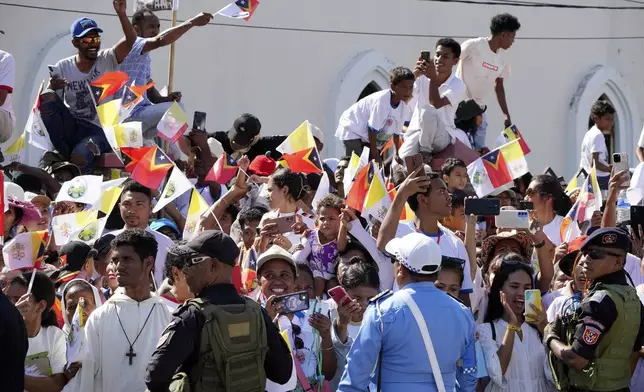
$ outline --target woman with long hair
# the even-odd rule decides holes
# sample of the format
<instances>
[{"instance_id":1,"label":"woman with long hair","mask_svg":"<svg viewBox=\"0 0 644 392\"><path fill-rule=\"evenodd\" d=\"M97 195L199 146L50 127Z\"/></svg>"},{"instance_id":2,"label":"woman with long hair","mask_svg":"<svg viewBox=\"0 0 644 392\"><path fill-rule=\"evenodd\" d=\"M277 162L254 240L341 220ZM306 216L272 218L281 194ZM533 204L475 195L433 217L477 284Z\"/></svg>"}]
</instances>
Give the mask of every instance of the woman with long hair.
<instances>
[{"instance_id":1,"label":"woman with long hair","mask_svg":"<svg viewBox=\"0 0 644 392\"><path fill-rule=\"evenodd\" d=\"M534 204L533 216L543 227L543 231L551 242L557 247L562 242L560 229L563 222L564 218L572 207L572 201L565 192L558 179L549 175L540 175L533 178L526 192L526 198Z\"/></svg>"},{"instance_id":2,"label":"woman with long hair","mask_svg":"<svg viewBox=\"0 0 644 392\"><path fill-rule=\"evenodd\" d=\"M262 232L271 236L273 243L281 246L292 253L293 253L300 240L300 235L294 232L302 233L306 228L315 228L314 223L312 219L308 217L300 211L300 202L306 194L308 187L305 175L293 172L287 168L283 168L274 172L270 177L267 185L268 199L271 210L263 216L260 226ZM277 233L277 225L273 223L275 219L288 216L295 216L293 232L283 233Z\"/></svg>"},{"instance_id":3,"label":"woman with long hair","mask_svg":"<svg viewBox=\"0 0 644 392\"><path fill-rule=\"evenodd\" d=\"M502 391L513 392L539 392L554 391L554 385L550 385L546 352L541 341L541 336L547 323L544 308L532 308L537 323L531 324L526 323L524 311L526 290L533 289L533 270L519 254L510 253L503 257L499 271L494 276L489 294L489 302L484 321L477 328L490 382L485 388L485 392L498 392Z\"/></svg>"},{"instance_id":4,"label":"woman with long hair","mask_svg":"<svg viewBox=\"0 0 644 392\"><path fill-rule=\"evenodd\" d=\"M52 309L55 299L55 290L53 282L43 273L28 271L17 277L10 284L7 295L12 299L23 317L27 331L29 347L25 361L25 390L29 392L54 392L61 391L65 385L65 378L63 373L66 362L66 346L64 333L59 329L55 313ZM31 292L27 293L32 274L34 274Z\"/></svg>"}]
</instances>

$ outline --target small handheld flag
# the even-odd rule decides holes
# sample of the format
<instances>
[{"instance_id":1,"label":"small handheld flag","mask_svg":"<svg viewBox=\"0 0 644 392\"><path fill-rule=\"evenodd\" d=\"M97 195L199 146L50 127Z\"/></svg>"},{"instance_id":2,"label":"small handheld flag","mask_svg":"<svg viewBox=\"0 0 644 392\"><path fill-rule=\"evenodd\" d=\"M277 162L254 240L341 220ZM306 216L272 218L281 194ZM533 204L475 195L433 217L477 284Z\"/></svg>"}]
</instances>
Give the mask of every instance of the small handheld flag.
<instances>
[{"instance_id":1,"label":"small handheld flag","mask_svg":"<svg viewBox=\"0 0 644 392\"><path fill-rule=\"evenodd\" d=\"M123 87L127 82L129 77L128 77L127 73L120 71L116 71L112 72L107 72L103 74L89 84L91 93L95 103L99 105L107 98L111 97Z\"/></svg>"},{"instance_id":2,"label":"small handheld flag","mask_svg":"<svg viewBox=\"0 0 644 392\"><path fill-rule=\"evenodd\" d=\"M306 149L290 154L283 154L282 159L293 172L298 172L306 174L317 173L323 173L322 164L316 147Z\"/></svg>"},{"instance_id":3,"label":"small handheld flag","mask_svg":"<svg viewBox=\"0 0 644 392\"><path fill-rule=\"evenodd\" d=\"M212 181L216 182L220 184L225 184L229 181L236 175L238 166L237 162L229 155L225 151L217 160L205 178L205 181Z\"/></svg>"},{"instance_id":4,"label":"small handheld flag","mask_svg":"<svg viewBox=\"0 0 644 392\"><path fill-rule=\"evenodd\" d=\"M167 173L173 166L172 162L159 147L155 146L138 162L131 175L132 179L151 189L157 189L165 177Z\"/></svg>"}]
</instances>

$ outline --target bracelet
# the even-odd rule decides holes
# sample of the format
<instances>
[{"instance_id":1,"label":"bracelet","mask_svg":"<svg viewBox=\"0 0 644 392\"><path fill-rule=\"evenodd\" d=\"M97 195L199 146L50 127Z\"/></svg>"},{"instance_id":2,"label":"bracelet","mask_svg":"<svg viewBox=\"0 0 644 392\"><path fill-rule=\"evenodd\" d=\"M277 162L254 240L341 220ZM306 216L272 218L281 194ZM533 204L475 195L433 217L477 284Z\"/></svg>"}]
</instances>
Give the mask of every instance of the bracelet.
<instances>
[{"instance_id":1,"label":"bracelet","mask_svg":"<svg viewBox=\"0 0 644 392\"><path fill-rule=\"evenodd\" d=\"M544 239L541 243L537 244L533 244L533 246L535 249L539 249L545 246L546 242Z\"/></svg>"},{"instance_id":2,"label":"bracelet","mask_svg":"<svg viewBox=\"0 0 644 392\"><path fill-rule=\"evenodd\" d=\"M333 349L333 345L331 346L330 347L325 349L326 348L322 348L320 345L320 349L323 351L328 351Z\"/></svg>"},{"instance_id":3,"label":"bracelet","mask_svg":"<svg viewBox=\"0 0 644 392\"><path fill-rule=\"evenodd\" d=\"M508 323L507 330L519 332L522 332L522 330L520 326L516 326Z\"/></svg>"}]
</instances>

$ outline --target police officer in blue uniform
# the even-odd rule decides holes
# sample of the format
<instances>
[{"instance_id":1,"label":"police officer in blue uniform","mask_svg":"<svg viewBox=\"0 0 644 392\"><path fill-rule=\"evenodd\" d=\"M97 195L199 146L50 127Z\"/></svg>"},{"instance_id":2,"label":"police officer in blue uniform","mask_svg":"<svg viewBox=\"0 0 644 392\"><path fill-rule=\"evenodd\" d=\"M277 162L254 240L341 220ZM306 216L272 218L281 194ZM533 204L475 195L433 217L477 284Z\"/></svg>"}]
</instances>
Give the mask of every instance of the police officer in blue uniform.
<instances>
[{"instance_id":1,"label":"police officer in blue uniform","mask_svg":"<svg viewBox=\"0 0 644 392\"><path fill-rule=\"evenodd\" d=\"M340 392L365 391L371 382L377 385L379 391L425 392L430 391L475 391L476 384L475 324L470 310L453 297L437 289L434 285L442 260L440 247L434 240L420 233L411 233L404 237L391 240L385 249L395 260L395 277L400 290L395 293L387 291L372 299L371 304L365 313L362 326L347 357L347 365L338 388ZM430 363L432 350L437 361L433 367ZM457 389L456 381L457 374L460 384Z\"/></svg>"}]
</instances>

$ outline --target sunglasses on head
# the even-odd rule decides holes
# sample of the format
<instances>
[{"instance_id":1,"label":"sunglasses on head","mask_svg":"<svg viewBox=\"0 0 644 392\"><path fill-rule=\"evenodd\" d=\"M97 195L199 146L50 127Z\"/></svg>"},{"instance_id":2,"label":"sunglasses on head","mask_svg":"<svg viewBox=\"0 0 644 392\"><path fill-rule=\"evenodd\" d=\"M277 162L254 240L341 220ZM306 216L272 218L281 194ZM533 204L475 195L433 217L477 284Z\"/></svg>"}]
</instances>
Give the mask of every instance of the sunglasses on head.
<instances>
[{"instance_id":1,"label":"sunglasses on head","mask_svg":"<svg viewBox=\"0 0 644 392\"><path fill-rule=\"evenodd\" d=\"M97 37L85 37L77 38L77 40L87 45L92 44L96 44L101 42L101 37L99 36L95 36Z\"/></svg>"},{"instance_id":2,"label":"sunglasses on head","mask_svg":"<svg viewBox=\"0 0 644 392\"><path fill-rule=\"evenodd\" d=\"M609 252L605 250L601 249L586 249L581 251L582 254L585 255L594 260L597 260L602 259L609 255L609 256L620 257L625 256L615 253Z\"/></svg>"},{"instance_id":3,"label":"sunglasses on head","mask_svg":"<svg viewBox=\"0 0 644 392\"><path fill-rule=\"evenodd\" d=\"M508 267L513 266L522 265L533 271L533 269L530 265L523 262L519 260L511 259L507 260L503 260L500 268Z\"/></svg>"}]
</instances>

